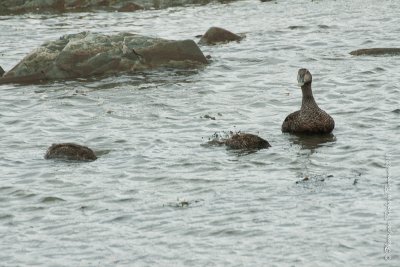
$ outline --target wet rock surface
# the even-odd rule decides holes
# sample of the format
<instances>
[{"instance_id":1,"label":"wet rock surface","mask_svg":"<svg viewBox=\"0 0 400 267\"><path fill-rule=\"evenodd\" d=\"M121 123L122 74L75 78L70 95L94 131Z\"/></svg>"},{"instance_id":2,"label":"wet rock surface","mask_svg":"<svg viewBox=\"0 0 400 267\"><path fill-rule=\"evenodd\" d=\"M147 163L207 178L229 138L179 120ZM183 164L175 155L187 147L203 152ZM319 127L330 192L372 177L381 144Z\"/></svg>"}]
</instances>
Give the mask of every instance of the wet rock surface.
<instances>
[{"instance_id":1,"label":"wet rock surface","mask_svg":"<svg viewBox=\"0 0 400 267\"><path fill-rule=\"evenodd\" d=\"M243 39L244 38L227 30L222 28L216 27L212 27L207 30L207 31L201 38L199 41L199 44L210 45L214 45L220 43L226 43L234 41L239 41Z\"/></svg>"},{"instance_id":2,"label":"wet rock surface","mask_svg":"<svg viewBox=\"0 0 400 267\"><path fill-rule=\"evenodd\" d=\"M62 36L59 40L49 42L34 50L14 67L0 78L0 83L31 83L41 81L79 78L139 71L161 67L188 68L196 67L207 63L207 60L195 42L191 40L174 41L165 39L148 37L129 33L121 33L111 36L87 32Z\"/></svg>"}]
</instances>

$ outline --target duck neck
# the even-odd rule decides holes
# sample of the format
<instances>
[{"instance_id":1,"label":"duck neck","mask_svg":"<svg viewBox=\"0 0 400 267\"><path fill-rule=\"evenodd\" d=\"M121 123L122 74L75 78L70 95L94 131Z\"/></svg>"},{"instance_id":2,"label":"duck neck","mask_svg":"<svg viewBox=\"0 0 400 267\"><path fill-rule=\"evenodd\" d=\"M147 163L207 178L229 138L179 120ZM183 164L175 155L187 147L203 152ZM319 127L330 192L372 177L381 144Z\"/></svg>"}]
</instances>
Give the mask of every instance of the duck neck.
<instances>
[{"instance_id":1,"label":"duck neck","mask_svg":"<svg viewBox=\"0 0 400 267\"><path fill-rule=\"evenodd\" d=\"M307 83L302 86L301 86L303 98L302 96L302 106L301 108L303 109L307 107L318 107L314 99L312 92L311 86L311 82L309 83Z\"/></svg>"}]
</instances>

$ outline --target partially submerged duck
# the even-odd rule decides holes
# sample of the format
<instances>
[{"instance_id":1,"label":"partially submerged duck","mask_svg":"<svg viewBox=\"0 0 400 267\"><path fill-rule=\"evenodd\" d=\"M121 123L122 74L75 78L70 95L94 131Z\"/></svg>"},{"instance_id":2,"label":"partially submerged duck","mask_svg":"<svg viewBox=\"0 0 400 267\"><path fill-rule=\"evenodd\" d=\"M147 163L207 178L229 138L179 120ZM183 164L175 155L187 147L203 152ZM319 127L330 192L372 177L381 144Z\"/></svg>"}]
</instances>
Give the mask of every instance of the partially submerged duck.
<instances>
[{"instance_id":1,"label":"partially submerged duck","mask_svg":"<svg viewBox=\"0 0 400 267\"><path fill-rule=\"evenodd\" d=\"M323 110L319 108L313 96L311 87L312 81L312 76L308 69L299 69L297 78L298 82L301 87L302 91L302 102L301 109L288 115L284 121L281 128L282 132L296 133L303 134L326 134L331 133L334 128L335 123L332 117Z\"/></svg>"},{"instance_id":2,"label":"partially submerged duck","mask_svg":"<svg viewBox=\"0 0 400 267\"><path fill-rule=\"evenodd\" d=\"M52 144L48 149L45 155L45 159L62 159L67 160L88 161L92 161L97 159L97 158L94 152L89 148L88 147L72 143L61 143L59 144Z\"/></svg>"},{"instance_id":3,"label":"partially submerged duck","mask_svg":"<svg viewBox=\"0 0 400 267\"><path fill-rule=\"evenodd\" d=\"M256 135L247 133L243 133L239 132L235 133L231 132L229 136L230 137L218 139L218 135L217 138L209 142L209 144L225 145L229 148L233 149L248 150L254 150L263 149L271 147L271 145L264 139Z\"/></svg>"},{"instance_id":4,"label":"partially submerged duck","mask_svg":"<svg viewBox=\"0 0 400 267\"><path fill-rule=\"evenodd\" d=\"M247 133L235 133L229 138L225 140L225 145L233 149L242 149L251 150L262 149L271 147L271 145L264 139L256 135Z\"/></svg>"}]
</instances>

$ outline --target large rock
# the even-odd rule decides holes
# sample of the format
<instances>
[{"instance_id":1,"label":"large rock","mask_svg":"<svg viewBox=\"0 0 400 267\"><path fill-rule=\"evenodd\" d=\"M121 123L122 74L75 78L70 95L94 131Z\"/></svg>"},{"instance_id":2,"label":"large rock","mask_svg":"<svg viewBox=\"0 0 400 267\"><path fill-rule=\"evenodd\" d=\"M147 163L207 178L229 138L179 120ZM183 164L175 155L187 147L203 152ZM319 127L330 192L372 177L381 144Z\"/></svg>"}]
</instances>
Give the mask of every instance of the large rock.
<instances>
[{"instance_id":1,"label":"large rock","mask_svg":"<svg viewBox=\"0 0 400 267\"><path fill-rule=\"evenodd\" d=\"M46 12L76 12L102 10L111 11L130 12L135 11L140 9L165 8L173 6L182 6L192 4L207 4L211 2L229 2L235 0L0 0L0 14L7 14L33 12L37 13Z\"/></svg>"},{"instance_id":2,"label":"large rock","mask_svg":"<svg viewBox=\"0 0 400 267\"><path fill-rule=\"evenodd\" d=\"M212 27L207 30L207 31L201 38L199 42L199 44L212 45L220 43L225 43L233 41L239 41L243 38L242 37L229 31L222 28L216 27Z\"/></svg>"},{"instance_id":3,"label":"large rock","mask_svg":"<svg viewBox=\"0 0 400 267\"><path fill-rule=\"evenodd\" d=\"M400 48L371 48L369 49L361 49L350 52L351 55L359 56L360 55L369 55L373 56L386 55L400 55Z\"/></svg>"},{"instance_id":4,"label":"large rock","mask_svg":"<svg viewBox=\"0 0 400 267\"><path fill-rule=\"evenodd\" d=\"M199 65L206 64L207 60L197 45L193 40L174 41L157 38L153 38L129 33L122 33L111 36L86 32L62 36L59 40L46 43L28 55L14 67L0 78L0 84L9 82L24 83L36 82L42 80L70 79L75 78L114 74L125 72L132 72L161 67L175 67L180 68L195 67Z\"/></svg>"}]
</instances>

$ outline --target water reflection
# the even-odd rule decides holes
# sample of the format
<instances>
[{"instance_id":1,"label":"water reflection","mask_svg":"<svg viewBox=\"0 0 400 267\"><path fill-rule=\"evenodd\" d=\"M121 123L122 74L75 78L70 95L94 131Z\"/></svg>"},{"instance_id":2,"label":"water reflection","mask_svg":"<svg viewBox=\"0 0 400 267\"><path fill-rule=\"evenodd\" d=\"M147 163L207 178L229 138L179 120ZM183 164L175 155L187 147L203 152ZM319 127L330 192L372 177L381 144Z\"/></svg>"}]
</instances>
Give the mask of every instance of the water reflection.
<instances>
[{"instance_id":1,"label":"water reflection","mask_svg":"<svg viewBox=\"0 0 400 267\"><path fill-rule=\"evenodd\" d=\"M294 144L298 145L303 149L313 150L312 151L324 145L329 143L333 143L336 141L336 137L332 134L318 135L313 135L298 134L294 135L290 135L289 140Z\"/></svg>"}]
</instances>

